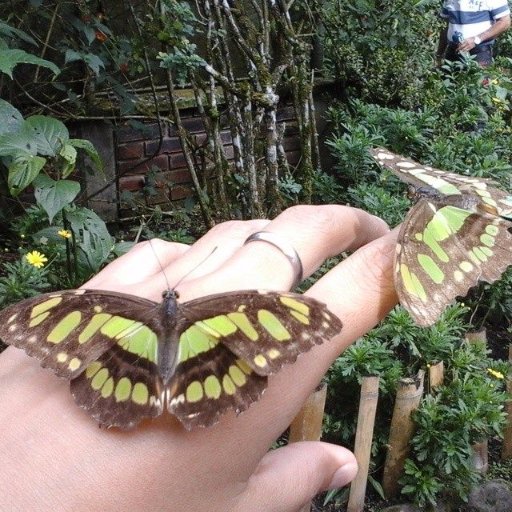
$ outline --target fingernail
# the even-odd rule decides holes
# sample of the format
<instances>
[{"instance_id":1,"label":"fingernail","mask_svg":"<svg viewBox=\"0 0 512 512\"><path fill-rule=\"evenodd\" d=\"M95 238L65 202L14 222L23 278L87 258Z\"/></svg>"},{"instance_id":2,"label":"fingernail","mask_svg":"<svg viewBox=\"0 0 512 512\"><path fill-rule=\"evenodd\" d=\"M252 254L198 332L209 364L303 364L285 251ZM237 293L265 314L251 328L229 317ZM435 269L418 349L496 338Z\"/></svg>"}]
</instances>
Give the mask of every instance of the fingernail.
<instances>
[{"instance_id":1,"label":"fingernail","mask_svg":"<svg viewBox=\"0 0 512 512\"><path fill-rule=\"evenodd\" d=\"M331 481L328 488L330 489L342 487L346 485L352 481L355 477L358 471L358 467L356 462L352 462L346 464L342 466L335 472Z\"/></svg>"}]
</instances>

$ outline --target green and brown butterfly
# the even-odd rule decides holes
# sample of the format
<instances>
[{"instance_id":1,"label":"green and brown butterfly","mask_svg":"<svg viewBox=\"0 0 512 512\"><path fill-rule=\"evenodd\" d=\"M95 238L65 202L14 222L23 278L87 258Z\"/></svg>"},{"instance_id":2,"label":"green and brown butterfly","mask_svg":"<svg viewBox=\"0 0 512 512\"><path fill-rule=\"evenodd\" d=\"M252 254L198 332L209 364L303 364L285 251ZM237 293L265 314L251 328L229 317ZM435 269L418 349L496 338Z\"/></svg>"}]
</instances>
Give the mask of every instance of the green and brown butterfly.
<instances>
[{"instance_id":1,"label":"green and brown butterfly","mask_svg":"<svg viewBox=\"0 0 512 512\"><path fill-rule=\"evenodd\" d=\"M60 377L70 380L71 392L76 402L104 427L132 428L143 419L157 417L167 410L187 428L211 426L217 422L220 415L229 410L239 414L260 398L267 385L268 376L276 372L286 363L293 363L299 354L332 337L342 329L341 321L317 300L298 294L247 290L207 296L183 303L177 301L177 292L168 289L163 295L163 303L158 303L131 295L107 291L79 289L45 294L18 303L0 311L0 338L6 343L25 350L27 354L38 359L42 366L52 370Z\"/></svg>"},{"instance_id":2,"label":"green and brown butterfly","mask_svg":"<svg viewBox=\"0 0 512 512\"><path fill-rule=\"evenodd\" d=\"M413 197L417 201L407 214L399 232L395 262L395 285L400 301L418 325L429 326L436 322L443 311L458 296L462 297L481 280L491 283L498 279L512 262L512 195L497 188L492 180L461 175L425 166L381 148L375 148L370 151L376 160L412 187Z\"/></svg>"}]
</instances>

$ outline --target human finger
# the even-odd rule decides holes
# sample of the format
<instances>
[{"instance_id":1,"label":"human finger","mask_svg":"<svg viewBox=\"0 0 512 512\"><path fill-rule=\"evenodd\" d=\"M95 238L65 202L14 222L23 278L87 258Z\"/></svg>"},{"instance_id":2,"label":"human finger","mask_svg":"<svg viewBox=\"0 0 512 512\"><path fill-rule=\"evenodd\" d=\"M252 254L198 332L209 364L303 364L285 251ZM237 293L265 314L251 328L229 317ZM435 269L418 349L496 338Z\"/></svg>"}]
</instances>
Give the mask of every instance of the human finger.
<instances>
[{"instance_id":1,"label":"human finger","mask_svg":"<svg viewBox=\"0 0 512 512\"><path fill-rule=\"evenodd\" d=\"M169 287L173 288L184 276L190 279L212 272L225 263L235 251L239 249L250 234L265 227L269 222L266 218L248 221L230 221L218 224L191 246L159 239L148 240L135 245L128 253L115 260L82 287L92 289L110 289L138 295L157 300L161 297L161 292Z\"/></svg>"},{"instance_id":2,"label":"human finger","mask_svg":"<svg viewBox=\"0 0 512 512\"><path fill-rule=\"evenodd\" d=\"M388 227L382 220L359 209L338 205L310 206L301 205L288 209L265 226L265 230L280 238L289 247L293 247L302 263L304 278L312 274L322 263L325 259L348 250L353 250L388 232ZM264 241L246 243L231 255L227 261L214 272L202 276L200 280L189 279L178 287L182 300L187 300L208 294L241 289L288 290L296 278L296 269L280 249Z\"/></svg>"},{"instance_id":3,"label":"human finger","mask_svg":"<svg viewBox=\"0 0 512 512\"><path fill-rule=\"evenodd\" d=\"M357 463L353 454L345 448L331 444L320 442L297 442L269 452L264 456L253 473L248 486L240 502L236 508L236 512L257 512L263 510L271 510L275 512L286 512L300 509L317 494L328 489L345 486L354 478L357 472Z\"/></svg>"}]
</instances>

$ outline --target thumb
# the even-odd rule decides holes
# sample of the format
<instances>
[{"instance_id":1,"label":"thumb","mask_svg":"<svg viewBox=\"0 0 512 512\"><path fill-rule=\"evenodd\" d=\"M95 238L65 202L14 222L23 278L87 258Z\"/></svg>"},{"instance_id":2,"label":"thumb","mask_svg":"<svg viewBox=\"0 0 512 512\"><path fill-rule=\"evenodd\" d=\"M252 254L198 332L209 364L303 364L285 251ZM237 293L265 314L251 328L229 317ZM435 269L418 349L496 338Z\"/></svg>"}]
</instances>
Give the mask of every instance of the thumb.
<instances>
[{"instance_id":1,"label":"thumb","mask_svg":"<svg viewBox=\"0 0 512 512\"><path fill-rule=\"evenodd\" d=\"M258 465L249 482L249 486L246 490L247 503L244 511L295 512L307 503L318 493L332 488L341 487L347 484L357 475L357 463L355 457L348 449L335 445L322 442L305 441L290 444L284 447L268 452Z\"/></svg>"}]
</instances>

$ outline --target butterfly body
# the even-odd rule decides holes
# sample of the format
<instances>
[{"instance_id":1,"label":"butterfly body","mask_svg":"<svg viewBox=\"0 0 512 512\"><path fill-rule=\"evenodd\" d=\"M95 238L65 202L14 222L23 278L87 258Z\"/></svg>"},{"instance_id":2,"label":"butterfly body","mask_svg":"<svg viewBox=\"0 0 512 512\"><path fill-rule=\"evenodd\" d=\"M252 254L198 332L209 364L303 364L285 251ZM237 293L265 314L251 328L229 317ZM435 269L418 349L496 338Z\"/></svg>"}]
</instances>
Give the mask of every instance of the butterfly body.
<instances>
[{"instance_id":1,"label":"butterfly body","mask_svg":"<svg viewBox=\"0 0 512 512\"><path fill-rule=\"evenodd\" d=\"M132 428L144 418L157 417L166 410L178 418L186 428L213 425L225 411L232 410L238 415L261 396L267 385L267 377L285 364L294 362L299 354L335 335L341 328L341 322L318 301L301 295L250 290L211 295L183 303L178 302L177 292L170 290L164 293L162 304L130 295L107 291L81 289L44 294L11 306L0 312L0 338L6 343L23 349L61 377L70 380L71 392L76 402L102 425Z\"/></svg>"},{"instance_id":2,"label":"butterfly body","mask_svg":"<svg viewBox=\"0 0 512 512\"><path fill-rule=\"evenodd\" d=\"M427 326L435 322L445 308L458 296L465 296L469 289L480 281L495 282L512 262L512 195L495 187L491 180L468 177L435 169L394 154L384 149L378 148L371 151L374 158L382 165L388 168L413 189L412 196L416 201L404 220L399 233L395 261L395 286L401 303L409 312L418 325Z\"/></svg>"}]
</instances>

